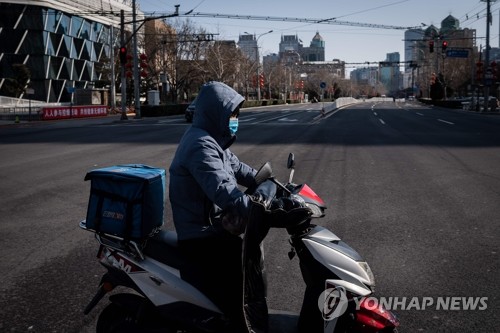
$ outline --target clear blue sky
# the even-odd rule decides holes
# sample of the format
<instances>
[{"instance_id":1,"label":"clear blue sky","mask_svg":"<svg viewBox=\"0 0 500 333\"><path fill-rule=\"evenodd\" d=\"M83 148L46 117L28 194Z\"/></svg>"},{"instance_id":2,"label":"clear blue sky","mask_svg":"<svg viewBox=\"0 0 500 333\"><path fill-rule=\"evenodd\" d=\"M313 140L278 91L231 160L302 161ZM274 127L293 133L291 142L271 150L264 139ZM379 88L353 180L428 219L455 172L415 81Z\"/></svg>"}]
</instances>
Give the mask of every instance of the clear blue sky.
<instances>
[{"instance_id":1,"label":"clear blue sky","mask_svg":"<svg viewBox=\"0 0 500 333\"><path fill-rule=\"evenodd\" d=\"M477 29L477 45L486 45L486 3L478 0L392 0L375 1L371 0L317 0L303 1L277 0L247 0L243 1L219 0L136 0L144 12L168 13L174 11L174 5L179 4L180 14L189 11L205 13L300 18L307 19L326 19L335 17L339 20L358 23L368 23L407 27L433 24L439 28L442 20L450 14L460 20L460 28ZM260 38L261 55L278 52L281 35L297 34L303 43L307 47L317 30L323 38L326 45L325 60L339 59L346 62L373 62L385 60L387 53L399 52L404 61L404 30L382 29L326 24L315 24L295 22L282 22L236 19L190 17L194 25L203 27L212 33L218 33L220 39L238 40L239 34L246 32L258 35L271 30L275 31ZM492 47L498 47L500 1L491 3L493 22L490 29L490 43Z\"/></svg>"}]
</instances>

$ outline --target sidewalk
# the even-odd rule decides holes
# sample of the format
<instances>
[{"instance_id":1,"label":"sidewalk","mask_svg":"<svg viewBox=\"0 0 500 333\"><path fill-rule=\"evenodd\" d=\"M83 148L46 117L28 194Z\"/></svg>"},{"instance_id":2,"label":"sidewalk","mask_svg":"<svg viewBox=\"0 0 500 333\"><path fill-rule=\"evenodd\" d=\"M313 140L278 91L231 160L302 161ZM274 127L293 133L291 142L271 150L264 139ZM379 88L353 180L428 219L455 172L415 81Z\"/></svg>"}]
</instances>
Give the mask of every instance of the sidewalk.
<instances>
[{"instance_id":1,"label":"sidewalk","mask_svg":"<svg viewBox=\"0 0 500 333\"><path fill-rule=\"evenodd\" d=\"M26 120L19 120L16 123L16 119L6 120L0 119L0 128L5 127L20 127L43 126L47 125L56 126L66 126L74 122L78 122L80 124L106 124L115 122L126 121L139 121L145 118L135 119L135 114L130 112L127 116L127 120L121 120L121 114L116 114L98 117L79 118L75 118L54 120L34 120L30 121Z\"/></svg>"}]
</instances>

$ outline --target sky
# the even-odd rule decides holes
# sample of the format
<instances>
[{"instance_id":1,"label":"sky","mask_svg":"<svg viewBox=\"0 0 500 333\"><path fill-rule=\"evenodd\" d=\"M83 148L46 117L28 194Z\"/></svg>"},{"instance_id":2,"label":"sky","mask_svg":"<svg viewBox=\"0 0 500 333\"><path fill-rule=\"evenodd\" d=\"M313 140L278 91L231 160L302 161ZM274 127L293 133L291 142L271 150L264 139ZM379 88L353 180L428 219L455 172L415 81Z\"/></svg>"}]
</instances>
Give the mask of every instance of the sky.
<instances>
[{"instance_id":1,"label":"sky","mask_svg":"<svg viewBox=\"0 0 500 333\"><path fill-rule=\"evenodd\" d=\"M477 45L486 46L486 3L478 0L386 0L379 1L367 0L311 0L307 1L285 0L181 0L174 1L165 0L136 0L143 12L158 15L172 13L178 4L181 15L187 12L209 14L229 14L233 15L284 18L283 22L262 20L192 17L188 18L194 25L205 28L207 32L217 34L216 39L237 41L240 34L250 33L257 35L261 56L279 52L279 45L282 35L297 35L303 42L304 47L308 47L317 31L325 40L325 60L339 59L348 63L359 63L385 61L387 53L400 52L401 61L404 61L404 29L400 30L390 27L421 27L425 24L424 29L432 24L440 29L442 20L450 14L459 20L461 28L476 29ZM492 24L490 28L490 46L499 48L499 23L500 1L497 3L491 0ZM316 20L335 19L355 24L349 26L332 24L299 22L291 22L285 18ZM384 25L386 28L358 27L358 23ZM186 20L185 16L168 20ZM274 32L259 36L271 30Z\"/></svg>"}]
</instances>

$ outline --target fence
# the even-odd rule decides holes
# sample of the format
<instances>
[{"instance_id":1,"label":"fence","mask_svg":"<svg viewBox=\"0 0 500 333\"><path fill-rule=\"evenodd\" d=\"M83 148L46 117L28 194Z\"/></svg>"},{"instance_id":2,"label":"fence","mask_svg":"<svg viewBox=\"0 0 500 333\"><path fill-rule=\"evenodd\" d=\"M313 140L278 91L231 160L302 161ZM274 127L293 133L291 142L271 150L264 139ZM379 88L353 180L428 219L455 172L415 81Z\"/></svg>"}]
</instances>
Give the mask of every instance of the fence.
<instances>
[{"instance_id":1,"label":"fence","mask_svg":"<svg viewBox=\"0 0 500 333\"><path fill-rule=\"evenodd\" d=\"M16 118L25 120L40 119L40 113L43 107L69 106L69 103L46 103L41 101L16 98L0 96L0 120L12 120Z\"/></svg>"}]
</instances>

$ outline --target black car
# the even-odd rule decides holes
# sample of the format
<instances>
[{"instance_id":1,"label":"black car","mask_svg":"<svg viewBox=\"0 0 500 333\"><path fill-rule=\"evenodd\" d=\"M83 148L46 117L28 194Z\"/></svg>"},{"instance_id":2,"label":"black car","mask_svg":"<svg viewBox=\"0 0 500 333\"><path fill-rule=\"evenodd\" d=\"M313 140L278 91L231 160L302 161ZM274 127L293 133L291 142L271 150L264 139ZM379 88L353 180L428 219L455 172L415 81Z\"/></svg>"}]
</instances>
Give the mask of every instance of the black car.
<instances>
[{"instance_id":1,"label":"black car","mask_svg":"<svg viewBox=\"0 0 500 333\"><path fill-rule=\"evenodd\" d=\"M186 109L185 112L185 118L188 123L191 123L193 120L195 109L196 100L193 100Z\"/></svg>"}]
</instances>

